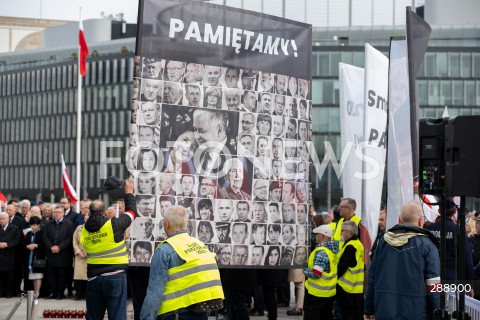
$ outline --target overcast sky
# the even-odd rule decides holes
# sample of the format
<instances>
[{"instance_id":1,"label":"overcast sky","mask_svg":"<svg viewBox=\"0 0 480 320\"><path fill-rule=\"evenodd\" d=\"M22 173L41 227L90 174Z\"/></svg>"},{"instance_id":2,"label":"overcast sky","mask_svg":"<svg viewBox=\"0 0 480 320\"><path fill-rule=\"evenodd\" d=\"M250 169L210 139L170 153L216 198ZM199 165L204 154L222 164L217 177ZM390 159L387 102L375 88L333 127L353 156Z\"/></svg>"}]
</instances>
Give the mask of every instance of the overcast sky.
<instances>
[{"instance_id":1,"label":"overcast sky","mask_svg":"<svg viewBox=\"0 0 480 320\"><path fill-rule=\"evenodd\" d=\"M75 21L79 19L79 8L82 7L82 19L101 18L101 12L103 11L105 15L123 13L126 21L130 23L137 23L138 0L0 0L0 16L49 19L66 20Z\"/></svg>"}]
</instances>

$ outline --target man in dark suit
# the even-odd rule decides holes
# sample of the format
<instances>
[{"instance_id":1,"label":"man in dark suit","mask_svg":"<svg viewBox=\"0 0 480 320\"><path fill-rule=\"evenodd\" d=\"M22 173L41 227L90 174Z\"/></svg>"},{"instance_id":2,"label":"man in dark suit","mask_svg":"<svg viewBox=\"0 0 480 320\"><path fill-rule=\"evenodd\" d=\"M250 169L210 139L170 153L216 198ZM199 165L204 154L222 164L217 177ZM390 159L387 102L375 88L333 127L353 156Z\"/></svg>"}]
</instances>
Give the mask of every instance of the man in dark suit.
<instances>
[{"instance_id":1,"label":"man in dark suit","mask_svg":"<svg viewBox=\"0 0 480 320\"><path fill-rule=\"evenodd\" d=\"M65 197L61 198L60 203L64 210L65 211L64 218L68 220L75 226L75 221L79 218L80 214L74 211L70 200L68 197ZM67 274L66 283L68 291L68 296L72 296L73 294L73 274L74 268L73 270L72 264L67 270ZM71 248L72 254L72 259L73 257L73 245Z\"/></svg>"},{"instance_id":2,"label":"man in dark suit","mask_svg":"<svg viewBox=\"0 0 480 320\"><path fill-rule=\"evenodd\" d=\"M244 177L244 170L243 165L241 160L237 158L228 159L225 163L224 170L227 174L226 178L227 182L223 189L219 190L219 198L227 199L240 200L251 200L251 195L245 191L245 186L243 185Z\"/></svg>"},{"instance_id":3,"label":"man in dark suit","mask_svg":"<svg viewBox=\"0 0 480 320\"><path fill-rule=\"evenodd\" d=\"M21 235L17 226L9 223L9 215L6 213L0 213L0 298L3 297L11 298L14 293L14 279L15 257L15 248L20 244Z\"/></svg>"},{"instance_id":4,"label":"man in dark suit","mask_svg":"<svg viewBox=\"0 0 480 320\"><path fill-rule=\"evenodd\" d=\"M13 294L16 295L20 292L20 289L23 276L22 272L23 268L23 253L24 249L22 243L23 245L24 238L20 236L20 242L14 249L15 253L15 257L14 261L15 267L13 273ZM16 215L16 209L14 204L8 204L6 211L9 217L9 224L15 225L18 229L21 234L28 224L21 214Z\"/></svg>"},{"instance_id":5,"label":"man in dark suit","mask_svg":"<svg viewBox=\"0 0 480 320\"><path fill-rule=\"evenodd\" d=\"M47 268L47 274L50 290L49 299L55 298L58 300L65 298L64 294L69 268L72 268L72 251L73 223L64 217L64 208L61 206L56 206L54 210L54 220L48 221L45 227L43 235L43 242L48 263Z\"/></svg>"}]
</instances>

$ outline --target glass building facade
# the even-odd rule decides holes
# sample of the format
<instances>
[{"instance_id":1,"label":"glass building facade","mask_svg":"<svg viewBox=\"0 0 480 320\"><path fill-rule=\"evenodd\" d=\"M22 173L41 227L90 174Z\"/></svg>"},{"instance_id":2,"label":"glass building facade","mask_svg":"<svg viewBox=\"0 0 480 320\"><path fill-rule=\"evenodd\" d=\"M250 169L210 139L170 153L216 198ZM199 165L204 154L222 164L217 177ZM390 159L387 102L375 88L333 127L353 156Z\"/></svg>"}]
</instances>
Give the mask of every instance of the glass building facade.
<instances>
[{"instance_id":1,"label":"glass building facade","mask_svg":"<svg viewBox=\"0 0 480 320\"><path fill-rule=\"evenodd\" d=\"M17 68L0 74L0 189L4 194L16 197L21 197L49 199L51 194L58 196L63 194L60 160L61 153L64 156L70 176L75 184L75 173L77 118L77 65L75 60L36 67ZM100 168L100 159L102 155L102 142L114 141L125 143L128 131L130 119L131 84L133 77L133 51L127 53L109 54L89 58L87 75L83 79L82 102L82 195L98 196L101 191ZM120 163L107 165L106 175L125 176L125 165ZM106 158L124 159L124 148L104 148Z\"/></svg>"},{"instance_id":2,"label":"glass building facade","mask_svg":"<svg viewBox=\"0 0 480 320\"><path fill-rule=\"evenodd\" d=\"M64 154L70 175L75 182L75 161L77 73L76 61L70 59L75 47L67 50L0 54L0 191L13 197L49 198L51 194L58 196L63 194L60 166L60 155ZM135 39L114 40L89 49L92 53L95 49L100 56L88 58L88 71L83 84L83 105L82 188L81 195L98 196L102 189L101 173L126 177L125 154L129 120ZM424 61L417 75L417 88L420 107L420 117L440 117L447 105L451 116L480 114L480 53L478 32L473 27L453 34L450 29L434 30ZM390 28L348 29L315 29L312 54L312 90L314 147L321 163L325 155L325 143L330 143L337 157L341 157L338 63L342 61L362 68L364 63L364 43L369 42L387 55L390 36L398 36L403 28ZM320 210L325 210L342 196L342 188L333 168L329 164L324 172L318 173L311 169L312 184L316 207ZM101 172L100 159L102 155L110 158L117 158L121 163L111 163L106 165L107 172ZM124 147L105 148L105 144L111 142Z\"/></svg>"}]
</instances>

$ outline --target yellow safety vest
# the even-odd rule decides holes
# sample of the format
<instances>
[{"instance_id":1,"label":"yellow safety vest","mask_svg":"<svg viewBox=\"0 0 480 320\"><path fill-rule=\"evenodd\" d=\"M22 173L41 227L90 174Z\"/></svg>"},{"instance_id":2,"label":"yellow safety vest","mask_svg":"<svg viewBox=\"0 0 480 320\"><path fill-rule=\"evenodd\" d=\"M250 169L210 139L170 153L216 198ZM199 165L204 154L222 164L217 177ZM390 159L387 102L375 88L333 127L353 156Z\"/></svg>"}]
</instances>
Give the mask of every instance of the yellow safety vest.
<instances>
[{"instance_id":1,"label":"yellow safety vest","mask_svg":"<svg viewBox=\"0 0 480 320\"><path fill-rule=\"evenodd\" d=\"M332 238L331 240L335 240L340 241L341 239L341 228L344 221L344 218L341 218L338 222ZM348 221L353 221L358 227L359 223L360 225L361 219L359 216L355 215Z\"/></svg>"},{"instance_id":2,"label":"yellow safety vest","mask_svg":"<svg viewBox=\"0 0 480 320\"><path fill-rule=\"evenodd\" d=\"M114 241L114 235L111 220L108 220L97 232L89 232L83 227L80 240L87 253L87 264L128 264L128 255L126 249L125 241L117 242Z\"/></svg>"},{"instance_id":3,"label":"yellow safety vest","mask_svg":"<svg viewBox=\"0 0 480 320\"><path fill-rule=\"evenodd\" d=\"M224 297L219 271L214 253L211 253L203 243L185 233L180 233L163 241L170 244L176 252L185 262L183 265L168 269L168 278L164 292L164 300L159 308L158 315L163 314L187 307L198 303L215 299L223 299Z\"/></svg>"},{"instance_id":4,"label":"yellow safety vest","mask_svg":"<svg viewBox=\"0 0 480 320\"><path fill-rule=\"evenodd\" d=\"M332 222L327 225L332 229L333 233L335 233L337 224L336 222Z\"/></svg>"},{"instance_id":5,"label":"yellow safety vest","mask_svg":"<svg viewBox=\"0 0 480 320\"><path fill-rule=\"evenodd\" d=\"M347 246L352 245L356 250L355 258L357 262L356 266L352 268L348 268L346 272L338 279L338 285L340 285L345 292L350 293L363 293L364 287L364 248L362 243L357 239L351 240L342 248L338 254L338 259L339 261Z\"/></svg>"},{"instance_id":6,"label":"yellow safety vest","mask_svg":"<svg viewBox=\"0 0 480 320\"><path fill-rule=\"evenodd\" d=\"M307 278L305 285L306 288L311 295L318 297L330 297L335 296L336 292L337 274L337 263L335 255L332 251L325 247L318 247L312 251L309 257L308 264L308 269L313 269L314 257L317 251L323 251L327 254L330 264L330 272L323 271L321 277L317 278Z\"/></svg>"}]
</instances>

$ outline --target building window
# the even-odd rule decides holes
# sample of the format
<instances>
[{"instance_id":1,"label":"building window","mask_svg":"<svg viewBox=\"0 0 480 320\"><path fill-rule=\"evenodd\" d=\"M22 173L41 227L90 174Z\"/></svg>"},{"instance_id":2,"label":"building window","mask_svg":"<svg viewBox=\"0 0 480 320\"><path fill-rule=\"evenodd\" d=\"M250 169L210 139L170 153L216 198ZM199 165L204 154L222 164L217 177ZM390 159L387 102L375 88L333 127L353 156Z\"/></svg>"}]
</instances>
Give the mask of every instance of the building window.
<instances>
[{"instance_id":1,"label":"building window","mask_svg":"<svg viewBox=\"0 0 480 320\"><path fill-rule=\"evenodd\" d=\"M470 78L472 74L472 57L471 53L461 53L461 76L464 78Z\"/></svg>"},{"instance_id":2,"label":"building window","mask_svg":"<svg viewBox=\"0 0 480 320\"><path fill-rule=\"evenodd\" d=\"M448 106L452 104L452 81L450 80L442 80L441 83L441 89L440 104L444 106Z\"/></svg>"},{"instance_id":3,"label":"building window","mask_svg":"<svg viewBox=\"0 0 480 320\"><path fill-rule=\"evenodd\" d=\"M450 77L460 77L460 54L458 53L450 52L449 55L449 63L450 73Z\"/></svg>"},{"instance_id":4,"label":"building window","mask_svg":"<svg viewBox=\"0 0 480 320\"><path fill-rule=\"evenodd\" d=\"M463 81L457 80L455 81L453 81L453 106L460 106L464 104L464 85Z\"/></svg>"},{"instance_id":5,"label":"building window","mask_svg":"<svg viewBox=\"0 0 480 320\"><path fill-rule=\"evenodd\" d=\"M438 52L437 55L437 76L440 77L447 77L448 75L448 62L447 53L445 52Z\"/></svg>"},{"instance_id":6,"label":"building window","mask_svg":"<svg viewBox=\"0 0 480 320\"><path fill-rule=\"evenodd\" d=\"M475 81L470 80L466 80L468 81L465 81L465 105L468 106L474 106L476 103L476 90Z\"/></svg>"}]
</instances>

